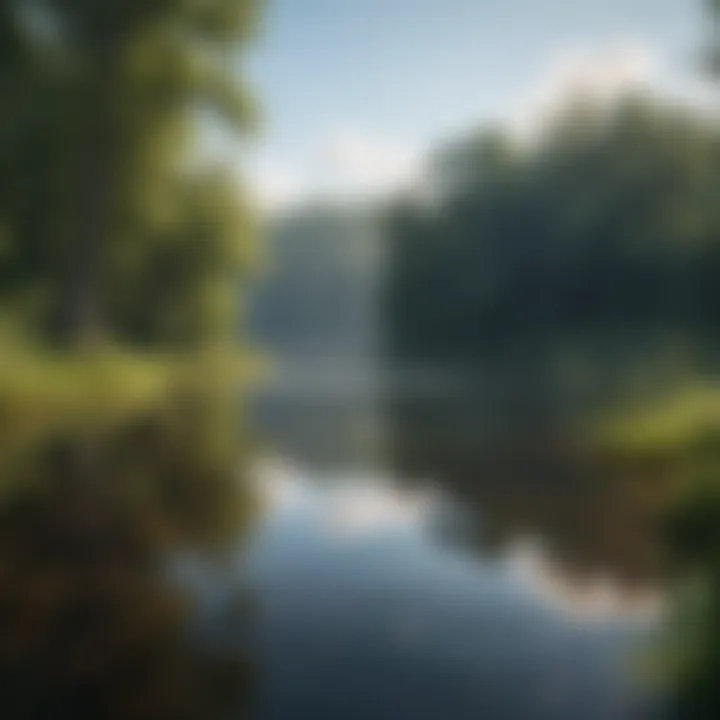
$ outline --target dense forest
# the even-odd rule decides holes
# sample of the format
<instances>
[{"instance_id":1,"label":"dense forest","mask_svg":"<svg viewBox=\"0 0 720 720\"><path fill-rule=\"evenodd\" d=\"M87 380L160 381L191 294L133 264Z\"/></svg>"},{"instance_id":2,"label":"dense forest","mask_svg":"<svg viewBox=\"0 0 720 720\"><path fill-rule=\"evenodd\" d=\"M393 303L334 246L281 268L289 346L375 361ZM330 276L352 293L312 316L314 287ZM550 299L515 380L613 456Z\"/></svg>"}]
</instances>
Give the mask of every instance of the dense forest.
<instances>
[{"instance_id":1,"label":"dense forest","mask_svg":"<svg viewBox=\"0 0 720 720\"><path fill-rule=\"evenodd\" d=\"M499 131L483 131L440 150L435 158L436 201L428 205L408 203L391 212L389 281L387 286L388 352L395 362L414 360L502 370L553 385L553 392L583 394L583 402L607 401L613 393L656 389L695 373L713 374L719 365L714 333L720 313L716 282L720 261L720 215L714 197L720 175L720 136L715 121L669 101L635 95L610 108L595 107L578 97L536 141L522 143Z\"/></svg>"}]
</instances>

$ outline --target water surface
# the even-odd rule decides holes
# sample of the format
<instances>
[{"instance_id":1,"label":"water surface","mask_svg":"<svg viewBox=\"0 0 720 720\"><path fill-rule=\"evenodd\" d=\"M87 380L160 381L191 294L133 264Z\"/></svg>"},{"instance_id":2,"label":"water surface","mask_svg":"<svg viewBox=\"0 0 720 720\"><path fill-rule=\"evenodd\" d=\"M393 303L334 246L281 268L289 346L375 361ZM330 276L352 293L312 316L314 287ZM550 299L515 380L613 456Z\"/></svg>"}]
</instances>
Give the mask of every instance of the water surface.
<instances>
[{"instance_id":1,"label":"water surface","mask_svg":"<svg viewBox=\"0 0 720 720\"><path fill-rule=\"evenodd\" d=\"M446 529L458 526L454 501L435 485L399 483L379 472L321 472L274 460L260 464L256 476L271 506L247 548L250 577L258 608L255 627L258 717L265 719L306 718L469 718L630 720L656 716L660 699L643 670L661 608L653 590L628 589L611 577L592 572L582 580L565 573L543 547L542 537L518 537L499 551L470 548Z\"/></svg>"}]
</instances>

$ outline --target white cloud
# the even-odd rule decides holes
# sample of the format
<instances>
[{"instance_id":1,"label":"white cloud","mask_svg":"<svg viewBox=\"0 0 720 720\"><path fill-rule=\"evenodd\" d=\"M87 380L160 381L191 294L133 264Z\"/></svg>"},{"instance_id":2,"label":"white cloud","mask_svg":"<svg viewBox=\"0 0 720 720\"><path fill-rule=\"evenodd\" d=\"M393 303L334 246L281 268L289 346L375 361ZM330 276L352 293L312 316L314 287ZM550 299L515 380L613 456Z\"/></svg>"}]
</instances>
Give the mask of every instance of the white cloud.
<instances>
[{"instance_id":1,"label":"white cloud","mask_svg":"<svg viewBox=\"0 0 720 720\"><path fill-rule=\"evenodd\" d=\"M330 192L354 195L370 195L383 194L409 185L418 177L421 158L421 152L405 143L371 134L350 126L333 129L328 135L321 148L322 163L328 171L326 186Z\"/></svg>"},{"instance_id":2,"label":"white cloud","mask_svg":"<svg viewBox=\"0 0 720 720\"><path fill-rule=\"evenodd\" d=\"M590 100L600 106L610 105L629 92L650 87L657 84L659 75L659 62L656 54L648 44L637 41L625 41L597 47L582 47L566 49L557 55L534 88L510 118L510 126L521 135L534 135L564 109L572 98L580 96Z\"/></svg>"},{"instance_id":3,"label":"white cloud","mask_svg":"<svg viewBox=\"0 0 720 720\"><path fill-rule=\"evenodd\" d=\"M271 212L291 206L304 200L308 191L308 182L299 169L290 165L266 159L258 159L249 169L250 184L257 203L262 210Z\"/></svg>"},{"instance_id":4,"label":"white cloud","mask_svg":"<svg viewBox=\"0 0 720 720\"><path fill-rule=\"evenodd\" d=\"M250 176L262 209L272 212L315 198L331 199L379 198L402 189L421 186L425 156L431 145L449 138L428 138L426 146L381 133L372 132L353 122L331 124L314 139L310 138L301 158L279 162L261 158L251 167ZM509 129L522 138L533 139L567 106L569 99L580 94L601 106L610 104L632 89L657 86L667 73L660 72L658 55L649 44L639 41L624 41L599 46L567 48L560 51L524 97L505 118ZM466 118L472 127L481 124L484 118Z\"/></svg>"},{"instance_id":5,"label":"white cloud","mask_svg":"<svg viewBox=\"0 0 720 720\"><path fill-rule=\"evenodd\" d=\"M435 507L435 498L428 492L406 490L402 491L390 485L371 480L363 483L351 483L337 488L327 494L322 514L325 528L332 536L354 539L370 536L377 532L419 529L427 521Z\"/></svg>"},{"instance_id":6,"label":"white cloud","mask_svg":"<svg viewBox=\"0 0 720 720\"><path fill-rule=\"evenodd\" d=\"M314 143L303 162L295 165L259 157L250 165L249 174L256 199L263 210L270 212L278 211L314 198L333 199L375 198L412 185L420 175L421 162L423 151L406 143L389 139L348 126L332 127Z\"/></svg>"},{"instance_id":7,"label":"white cloud","mask_svg":"<svg viewBox=\"0 0 720 720\"><path fill-rule=\"evenodd\" d=\"M255 467L255 483L270 513L299 512L316 528L336 539L357 540L373 536L379 532L398 532L421 528L437 508L438 499L433 489L428 487L413 490L397 488L389 479L378 476L336 476L335 482L326 484L315 482L304 471L275 459L267 459Z\"/></svg>"},{"instance_id":8,"label":"white cloud","mask_svg":"<svg viewBox=\"0 0 720 720\"><path fill-rule=\"evenodd\" d=\"M505 550L504 565L510 573L541 600L562 611L563 615L580 618L585 621L591 620L603 621L625 617L656 619L664 609L663 600L659 594L651 590L628 589L611 577L598 573L584 577L574 576L565 572L553 559L539 543L531 540L518 540Z\"/></svg>"}]
</instances>

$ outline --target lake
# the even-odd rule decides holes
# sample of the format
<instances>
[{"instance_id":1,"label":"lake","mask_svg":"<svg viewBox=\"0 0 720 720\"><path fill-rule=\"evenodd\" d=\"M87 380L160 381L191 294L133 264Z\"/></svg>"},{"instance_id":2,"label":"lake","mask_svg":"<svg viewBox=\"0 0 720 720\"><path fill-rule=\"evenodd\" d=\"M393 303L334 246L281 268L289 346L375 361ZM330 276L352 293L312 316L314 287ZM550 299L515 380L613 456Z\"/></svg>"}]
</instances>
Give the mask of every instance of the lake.
<instances>
[{"instance_id":1,"label":"lake","mask_svg":"<svg viewBox=\"0 0 720 720\"><path fill-rule=\"evenodd\" d=\"M397 413L384 394L361 384L332 383L332 391L311 384L301 393L270 387L258 395L250 421L254 443L238 443L232 404L228 423L219 423L214 408L184 397L117 425L101 423L22 433L0 453L3 500L0 512L0 696L16 717L251 718L258 720L352 719L642 720L663 717L664 698L656 673L659 631L664 614L660 554L641 494L557 453L555 445L487 434L486 396L434 387L411 412Z\"/></svg>"},{"instance_id":2,"label":"lake","mask_svg":"<svg viewBox=\"0 0 720 720\"><path fill-rule=\"evenodd\" d=\"M617 513L619 498L590 484L529 486L526 478L474 480L469 493L467 479L420 464L428 474L405 476L392 447L393 434L374 394L353 392L354 383L326 385L324 394L316 383L310 392L271 392L258 409L259 424L283 452L258 464L254 477L269 509L242 554L257 609L254 632L258 676L256 717L266 720L334 718L489 718L527 720L629 720L662 717L662 694L649 671L664 607L651 571L641 572L649 558L645 548L632 547L624 526L635 521Z\"/></svg>"}]
</instances>

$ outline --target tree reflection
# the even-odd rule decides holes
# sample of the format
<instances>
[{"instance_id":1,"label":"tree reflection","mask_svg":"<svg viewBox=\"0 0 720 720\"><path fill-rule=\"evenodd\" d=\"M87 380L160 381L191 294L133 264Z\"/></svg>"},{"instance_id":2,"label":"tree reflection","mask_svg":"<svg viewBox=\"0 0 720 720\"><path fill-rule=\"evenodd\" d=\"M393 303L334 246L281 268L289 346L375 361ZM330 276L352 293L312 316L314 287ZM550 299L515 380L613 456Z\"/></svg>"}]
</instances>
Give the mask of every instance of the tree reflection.
<instances>
[{"instance_id":1,"label":"tree reflection","mask_svg":"<svg viewBox=\"0 0 720 720\"><path fill-rule=\"evenodd\" d=\"M493 424L494 416L485 403L471 394L417 402L390 402L389 459L400 477L426 477L442 484L468 512L472 522L463 524L463 539L487 549L501 550L520 538L537 538L570 575L608 574L630 586L642 586L659 579L665 564L658 529L668 483L664 468L659 464L636 462L632 469L579 443L577 434L567 427L564 434L556 427L537 425L527 433L519 420Z\"/></svg>"},{"instance_id":2,"label":"tree reflection","mask_svg":"<svg viewBox=\"0 0 720 720\"><path fill-rule=\"evenodd\" d=\"M203 551L208 560L229 549L249 526L254 510L246 485L239 482L227 456L209 441L209 416L192 403L150 414L122 428L100 428L58 435L24 451L4 472L13 487L4 499L0 515L0 690L5 717L218 718L237 715L249 699L253 667L246 647L219 647L198 630L194 590L171 576L169 560L180 551Z\"/></svg>"}]
</instances>

